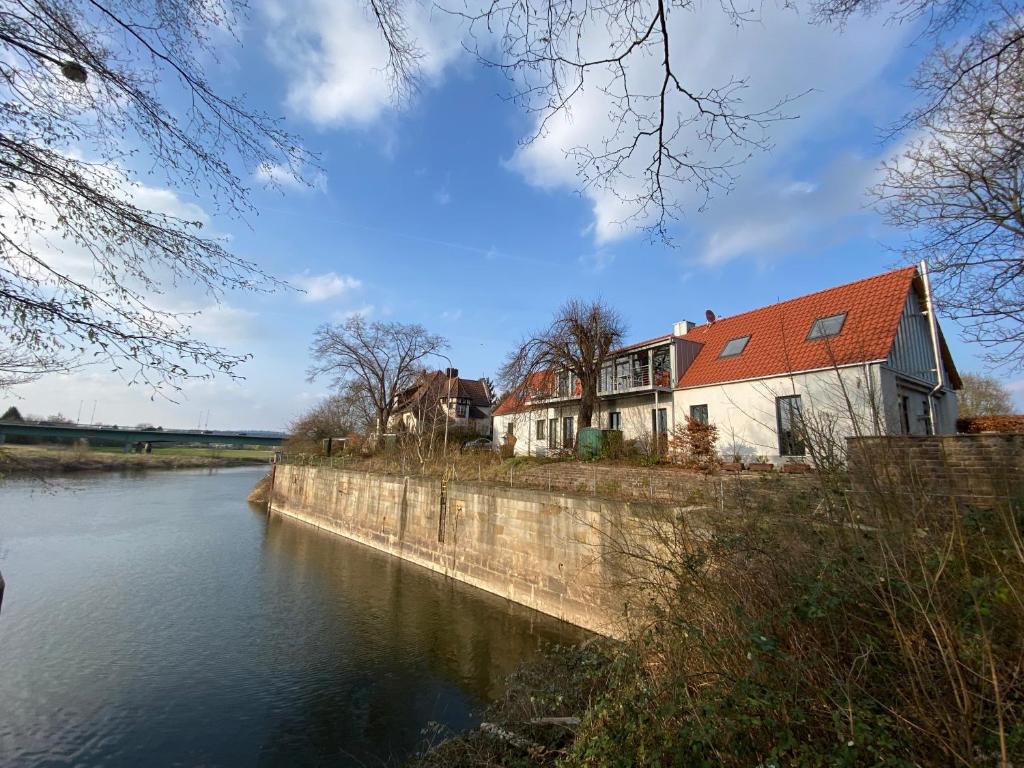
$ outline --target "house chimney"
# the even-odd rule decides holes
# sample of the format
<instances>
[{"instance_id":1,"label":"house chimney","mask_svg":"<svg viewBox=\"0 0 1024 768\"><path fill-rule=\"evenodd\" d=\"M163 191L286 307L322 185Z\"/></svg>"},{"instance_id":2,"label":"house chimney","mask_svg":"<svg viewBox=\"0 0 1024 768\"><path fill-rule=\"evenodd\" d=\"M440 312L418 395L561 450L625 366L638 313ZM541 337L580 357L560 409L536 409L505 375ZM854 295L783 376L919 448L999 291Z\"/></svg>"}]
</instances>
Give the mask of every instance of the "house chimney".
<instances>
[{"instance_id":1,"label":"house chimney","mask_svg":"<svg viewBox=\"0 0 1024 768\"><path fill-rule=\"evenodd\" d=\"M457 368L449 368L451 367L445 369L445 374L447 378L452 379L458 378L459 372Z\"/></svg>"},{"instance_id":2,"label":"house chimney","mask_svg":"<svg viewBox=\"0 0 1024 768\"><path fill-rule=\"evenodd\" d=\"M684 336L696 327L696 323L686 320L682 321L676 322L673 328L673 334L676 336Z\"/></svg>"}]
</instances>

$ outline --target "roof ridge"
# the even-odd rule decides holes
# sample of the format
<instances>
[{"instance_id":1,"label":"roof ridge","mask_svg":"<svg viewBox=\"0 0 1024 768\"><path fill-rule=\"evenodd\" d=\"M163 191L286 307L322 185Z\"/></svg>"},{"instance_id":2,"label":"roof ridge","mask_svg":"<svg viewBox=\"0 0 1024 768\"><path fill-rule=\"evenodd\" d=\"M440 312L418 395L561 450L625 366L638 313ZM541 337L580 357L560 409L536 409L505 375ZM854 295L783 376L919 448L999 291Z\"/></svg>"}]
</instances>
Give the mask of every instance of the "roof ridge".
<instances>
[{"instance_id":1,"label":"roof ridge","mask_svg":"<svg viewBox=\"0 0 1024 768\"><path fill-rule=\"evenodd\" d=\"M910 270L916 271L917 267L912 265L872 275L842 284L822 289L751 309L734 315L726 316L715 321L717 323L728 321L758 312L833 291L848 288L866 282L886 277ZM696 328L709 328L713 323L704 323Z\"/></svg>"}]
</instances>

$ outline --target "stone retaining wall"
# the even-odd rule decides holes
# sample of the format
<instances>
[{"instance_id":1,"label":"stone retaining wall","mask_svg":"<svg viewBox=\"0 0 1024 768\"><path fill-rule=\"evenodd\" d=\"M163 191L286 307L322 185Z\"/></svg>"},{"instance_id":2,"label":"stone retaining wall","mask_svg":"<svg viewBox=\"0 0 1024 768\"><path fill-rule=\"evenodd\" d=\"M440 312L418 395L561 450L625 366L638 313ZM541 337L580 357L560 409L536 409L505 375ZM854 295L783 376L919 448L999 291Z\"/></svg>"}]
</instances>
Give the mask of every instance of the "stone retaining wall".
<instances>
[{"instance_id":1,"label":"stone retaining wall","mask_svg":"<svg viewBox=\"0 0 1024 768\"><path fill-rule=\"evenodd\" d=\"M603 634L620 635L624 607L614 588L615 574L605 547L612 520L652 514L686 514L682 508L553 494L544 491L508 489L472 482L450 482L445 507L441 502L441 481L437 479L378 475L323 467L277 466L270 509L342 535L572 623Z\"/></svg>"},{"instance_id":2,"label":"stone retaining wall","mask_svg":"<svg viewBox=\"0 0 1024 768\"><path fill-rule=\"evenodd\" d=\"M918 497L954 499L962 503L996 503L1009 499L1024 500L1024 435L985 433L922 437L851 438L849 442L849 465L851 485L855 492L881 492L911 493Z\"/></svg>"}]
</instances>

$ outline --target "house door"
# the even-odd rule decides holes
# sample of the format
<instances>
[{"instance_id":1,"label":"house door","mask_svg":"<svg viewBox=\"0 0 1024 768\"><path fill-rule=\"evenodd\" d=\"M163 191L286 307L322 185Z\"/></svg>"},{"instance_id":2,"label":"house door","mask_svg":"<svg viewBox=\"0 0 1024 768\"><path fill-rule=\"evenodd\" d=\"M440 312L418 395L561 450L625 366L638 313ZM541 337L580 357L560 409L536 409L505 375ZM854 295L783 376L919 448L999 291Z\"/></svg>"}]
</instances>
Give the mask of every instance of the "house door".
<instances>
[{"instance_id":1,"label":"house door","mask_svg":"<svg viewBox=\"0 0 1024 768\"><path fill-rule=\"evenodd\" d=\"M557 418L550 418L548 422L548 433L547 440L549 448L557 448L558 442L558 422Z\"/></svg>"},{"instance_id":2,"label":"house door","mask_svg":"<svg viewBox=\"0 0 1024 768\"><path fill-rule=\"evenodd\" d=\"M575 434L574 425L574 417L570 416L568 417L564 417L562 421L562 446L567 449L571 449L573 447Z\"/></svg>"}]
</instances>

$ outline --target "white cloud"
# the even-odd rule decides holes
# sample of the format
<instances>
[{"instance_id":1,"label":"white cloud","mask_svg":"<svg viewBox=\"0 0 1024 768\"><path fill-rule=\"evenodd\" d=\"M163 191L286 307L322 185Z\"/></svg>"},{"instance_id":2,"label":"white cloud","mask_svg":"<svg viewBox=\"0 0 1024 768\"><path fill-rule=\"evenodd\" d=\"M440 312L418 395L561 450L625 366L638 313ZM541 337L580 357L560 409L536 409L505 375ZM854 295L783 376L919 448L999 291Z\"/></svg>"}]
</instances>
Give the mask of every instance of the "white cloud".
<instances>
[{"instance_id":1,"label":"white cloud","mask_svg":"<svg viewBox=\"0 0 1024 768\"><path fill-rule=\"evenodd\" d=\"M286 101L290 109L319 125L327 126L371 123L393 104L392 90L387 71L387 49L376 24L365 4L330 0L300 0L286 4L278 0L268 0L263 4L269 30L266 43L273 59L289 78ZM438 83L445 69L462 53L457 20L451 14L432 13L429 4L410 3L403 7L403 20L423 55L419 63L422 80L427 85Z\"/></svg>"},{"instance_id":2,"label":"white cloud","mask_svg":"<svg viewBox=\"0 0 1024 768\"><path fill-rule=\"evenodd\" d=\"M301 298L302 302L313 303L325 301L353 291L361 287L361 281L353 277L339 274L334 271L312 276L307 270L301 274L291 277L290 282L305 292Z\"/></svg>"},{"instance_id":3,"label":"white cloud","mask_svg":"<svg viewBox=\"0 0 1024 768\"><path fill-rule=\"evenodd\" d=\"M256 323L259 318L255 312L225 303L214 303L191 310L198 313L186 320L195 336L215 344L225 346L232 346L252 341L257 335Z\"/></svg>"},{"instance_id":4,"label":"white cloud","mask_svg":"<svg viewBox=\"0 0 1024 768\"><path fill-rule=\"evenodd\" d=\"M715 206L702 217L700 223L701 240L698 248L699 260L708 265L718 265L743 256L769 257L824 244L827 240L842 235L843 223L864 210L866 190L874 180L878 165L878 158L846 155L835 159L822 171L820 183L811 185L804 182L761 180L760 184L745 184L732 195L726 204Z\"/></svg>"},{"instance_id":5,"label":"white cloud","mask_svg":"<svg viewBox=\"0 0 1024 768\"><path fill-rule=\"evenodd\" d=\"M796 233L787 228L799 223L799 217L751 224L751 197L787 199L790 206L804 206L813 196L825 194L814 173L794 178L793 168L806 161L806 145L826 131L838 133L834 125L823 128L824 123L858 110L870 109L885 66L901 52L912 29L885 24L883 18L854 19L844 33L808 22L808 15L779 6L765 5L762 22L733 27L717 5L696 5L694 12L673 12L671 33L674 70L693 91L723 85L731 77L749 79L742 108L754 111L813 88L786 111L798 118L773 124L770 128L771 151L753 157L738 167L739 178L733 193L716 195L704 213L697 213L704 199L694 189L676 188L670 191L682 204L690 233L706 231L709 246L706 258L716 261L747 250L766 234L779 246ZM507 163L531 184L544 189L580 189L577 163L568 153L575 147L599 148L612 131L608 118L612 106L600 83L591 78L586 89L573 99L572 110L551 120L544 135L520 148ZM638 191L645 157L626 166L627 176L614 191L592 185L583 190L593 214L593 238L599 247L635 232L639 222L623 224L637 209L622 199ZM657 90L652 84L660 77L657 58L649 57L634 63L628 74L636 92ZM712 158L706 144L692 134L687 143L692 161ZM743 157L746 150L726 151L716 158ZM835 186L830 192L841 194L848 204L851 197ZM600 45L599 36L588 44ZM717 224L731 222L729 229Z\"/></svg>"},{"instance_id":6,"label":"white cloud","mask_svg":"<svg viewBox=\"0 0 1024 768\"><path fill-rule=\"evenodd\" d=\"M456 322L462 318L463 312L461 308L458 309L446 310L441 313L441 319L445 321Z\"/></svg>"}]
</instances>

